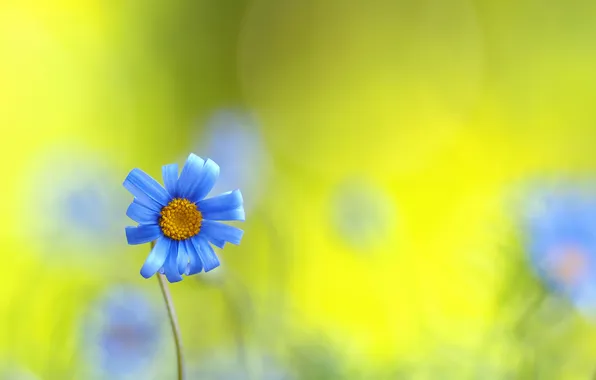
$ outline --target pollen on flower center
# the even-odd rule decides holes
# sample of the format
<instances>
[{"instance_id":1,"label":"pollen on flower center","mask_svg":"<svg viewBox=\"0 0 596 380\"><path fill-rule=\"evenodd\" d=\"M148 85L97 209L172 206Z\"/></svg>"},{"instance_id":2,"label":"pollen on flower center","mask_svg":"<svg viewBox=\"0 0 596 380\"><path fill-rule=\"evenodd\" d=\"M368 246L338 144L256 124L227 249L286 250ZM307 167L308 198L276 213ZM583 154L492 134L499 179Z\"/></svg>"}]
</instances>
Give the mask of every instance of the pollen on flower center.
<instances>
[{"instance_id":1,"label":"pollen on flower center","mask_svg":"<svg viewBox=\"0 0 596 380\"><path fill-rule=\"evenodd\" d=\"M160 213L159 225L164 235L175 240L185 240L198 234L201 226L202 215L195 204L184 198L174 198L167 206L163 207Z\"/></svg>"}]
</instances>

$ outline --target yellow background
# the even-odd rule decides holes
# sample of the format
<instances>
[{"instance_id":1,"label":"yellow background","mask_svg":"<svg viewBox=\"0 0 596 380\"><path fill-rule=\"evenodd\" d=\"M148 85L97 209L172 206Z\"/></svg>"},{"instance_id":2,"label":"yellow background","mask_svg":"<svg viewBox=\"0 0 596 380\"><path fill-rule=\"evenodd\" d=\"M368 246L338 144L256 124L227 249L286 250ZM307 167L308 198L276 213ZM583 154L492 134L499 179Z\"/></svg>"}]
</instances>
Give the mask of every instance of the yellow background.
<instances>
[{"instance_id":1,"label":"yellow background","mask_svg":"<svg viewBox=\"0 0 596 380\"><path fill-rule=\"evenodd\" d=\"M594 371L595 330L589 322L571 312L569 326L557 336L547 335L548 326L535 325L533 335L546 339L517 339L510 322L532 299L523 286L536 286L527 272L527 279L511 278L506 269L525 258L517 247L513 203L526 182L536 179L559 181L589 177L594 169L596 65L596 3L586 0L566 2L465 0L345 1L29 1L2 1L0 8L0 155L2 185L0 231L3 262L0 280L0 354L7 364L26 368L42 379L85 378L80 370L91 365L80 357L79 322L95 297L113 284L133 284L153 295L156 305L161 305L156 280L143 280L138 272L149 247L127 246L123 231L128 193L120 186L128 171L137 166L159 179L162 164L182 161L190 151L205 156L198 148L211 116L221 110L243 110L256 116L270 171L254 170L254 207L247 211L243 243L218 252L223 267L172 286L190 366L215 352L236 352L240 346L248 357L240 372L264 379L261 355L269 355L297 379L492 378L588 379ZM66 163L99 165L109 172L102 186L122 210L107 238L68 240L69 228L59 210L45 207L45 195L67 190L72 183L60 178L74 170ZM339 229L333 214L337 198L350 186L369 186L380 200L381 220L358 246ZM170 343L165 343L159 358L165 367L174 367ZM502 295L504 289L521 294L514 303ZM59 226L63 235L53 238L44 232ZM154 378L174 378L169 371Z\"/></svg>"}]
</instances>

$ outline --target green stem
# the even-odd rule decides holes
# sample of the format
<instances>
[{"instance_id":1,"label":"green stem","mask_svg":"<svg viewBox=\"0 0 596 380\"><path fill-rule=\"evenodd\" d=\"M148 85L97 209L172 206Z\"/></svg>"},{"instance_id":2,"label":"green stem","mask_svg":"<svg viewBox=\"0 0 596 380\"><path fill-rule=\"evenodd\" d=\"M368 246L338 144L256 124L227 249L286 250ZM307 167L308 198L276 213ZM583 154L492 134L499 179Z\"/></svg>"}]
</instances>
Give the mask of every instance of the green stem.
<instances>
[{"instance_id":1,"label":"green stem","mask_svg":"<svg viewBox=\"0 0 596 380\"><path fill-rule=\"evenodd\" d=\"M183 348L180 330L172 297L169 289L167 280L163 274L157 273L157 277L167 309L175 344L177 360L178 380L184 380ZM152 241L151 245L152 247L156 244Z\"/></svg>"}]
</instances>

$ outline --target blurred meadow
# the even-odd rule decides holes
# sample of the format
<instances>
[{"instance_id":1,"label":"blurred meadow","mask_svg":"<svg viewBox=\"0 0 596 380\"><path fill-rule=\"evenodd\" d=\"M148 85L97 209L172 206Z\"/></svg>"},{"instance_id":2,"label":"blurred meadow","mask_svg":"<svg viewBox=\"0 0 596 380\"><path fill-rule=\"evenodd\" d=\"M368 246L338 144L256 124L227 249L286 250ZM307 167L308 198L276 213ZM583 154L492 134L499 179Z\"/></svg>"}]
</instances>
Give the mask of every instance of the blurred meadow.
<instances>
[{"instance_id":1,"label":"blurred meadow","mask_svg":"<svg viewBox=\"0 0 596 380\"><path fill-rule=\"evenodd\" d=\"M588 0L557 1L425 0L365 1L220 0L84 1L0 0L0 155L2 186L0 232L4 268L0 277L0 380L175 380L175 351L157 281L138 275L150 247L127 245L123 227L135 224L124 215L131 197L121 183L135 166L160 179L161 165L184 162L190 151L218 162L222 171L214 193L241 188L246 203L243 244L218 251L222 266L171 285L182 331L189 380L590 379L596 375L596 123L596 2Z\"/></svg>"}]
</instances>

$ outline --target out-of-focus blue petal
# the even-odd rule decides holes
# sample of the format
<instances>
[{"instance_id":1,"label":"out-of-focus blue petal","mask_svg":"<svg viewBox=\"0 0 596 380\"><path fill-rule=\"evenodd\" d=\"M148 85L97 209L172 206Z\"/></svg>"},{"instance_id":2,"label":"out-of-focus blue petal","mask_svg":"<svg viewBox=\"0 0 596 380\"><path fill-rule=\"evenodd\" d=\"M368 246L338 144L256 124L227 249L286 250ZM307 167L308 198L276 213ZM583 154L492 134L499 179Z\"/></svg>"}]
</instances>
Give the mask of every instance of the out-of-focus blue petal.
<instances>
[{"instance_id":1,"label":"out-of-focus blue petal","mask_svg":"<svg viewBox=\"0 0 596 380\"><path fill-rule=\"evenodd\" d=\"M208 220L227 221L245 221L245 212L242 206L235 209L223 211L210 212L206 212L202 213L203 218Z\"/></svg>"},{"instance_id":2,"label":"out-of-focus blue petal","mask_svg":"<svg viewBox=\"0 0 596 380\"><path fill-rule=\"evenodd\" d=\"M203 169L205 162L202 158L192 153L191 153L181 171L177 186L178 195L188 199L188 194L190 194L194 186L199 182L202 177Z\"/></svg>"},{"instance_id":3,"label":"out-of-focus blue petal","mask_svg":"<svg viewBox=\"0 0 596 380\"><path fill-rule=\"evenodd\" d=\"M175 164L164 165L162 168L162 175L164 182L165 188L172 198L178 197L178 164L174 163Z\"/></svg>"},{"instance_id":4,"label":"out-of-focus blue petal","mask_svg":"<svg viewBox=\"0 0 596 380\"><path fill-rule=\"evenodd\" d=\"M75 378L100 379L144 379L151 376L154 370L150 364L159 359L160 347L164 337L162 326L164 321L164 316L155 306L152 299L138 289L126 286L118 286L111 288L89 308L89 313L85 313L81 326L81 359L84 358L93 374L77 376ZM57 378L73 378L69 376L60 376ZM6 379L1 374L0 379Z\"/></svg>"},{"instance_id":5,"label":"out-of-focus blue petal","mask_svg":"<svg viewBox=\"0 0 596 380\"><path fill-rule=\"evenodd\" d=\"M219 222L208 220L203 220L201 226L200 234L207 236L209 240L213 239L218 240L223 240L231 243L237 245L239 244L243 235L243 230L235 227L224 224Z\"/></svg>"},{"instance_id":6,"label":"out-of-focus blue petal","mask_svg":"<svg viewBox=\"0 0 596 380\"><path fill-rule=\"evenodd\" d=\"M220 168L213 160L207 159L204 165L201 178L197 181L186 196L189 200L193 202L197 202L205 198L212 189L216 182L219 176Z\"/></svg>"},{"instance_id":7,"label":"out-of-focus blue petal","mask_svg":"<svg viewBox=\"0 0 596 380\"><path fill-rule=\"evenodd\" d=\"M186 275L193 275L201 272L203 268L203 265L198 252L198 249L192 241L192 239L188 239L183 241L185 245L186 250L188 254L189 262L185 272Z\"/></svg>"},{"instance_id":8,"label":"out-of-focus blue petal","mask_svg":"<svg viewBox=\"0 0 596 380\"><path fill-rule=\"evenodd\" d=\"M393 235L399 212L394 201L386 190L372 183L366 182L356 176L339 182L330 197L330 220L333 231L341 238L342 242L354 250L364 253L385 245Z\"/></svg>"},{"instance_id":9,"label":"out-of-focus blue petal","mask_svg":"<svg viewBox=\"0 0 596 380\"><path fill-rule=\"evenodd\" d=\"M140 271L141 275L145 278L149 278L155 274L165 263L169 253L173 240L163 236L158 239L154 247L150 253Z\"/></svg>"},{"instance_id":10,"label":"out-of-focus blue petal","mask_svg":"<svg viewBox=\"0 0 596 380\"><path fill-rule=\"evenodd\" d=\"M575 292L576 294L572 295L573 300L576 306L580 312L584 315L588 317L593 321L596 319L596 284L592 281L586 281L583 286ZM591 278L594 279L593 272Z\"/></svg>"},{"instance_id":11,"label":"out-of-focus blue petal","mask_svg":"<svg viewBox=\"0 0 596 380\"><path fill-rule=\"evenodd\" d=\"M178 248L180 244L178 241L172 241L170 245L168 257L166 261L165 268L165 275L169 282L172 283L181 281L182 277L179 272L177 263L178 259Z\"/></svg>"},{"instance_id":12,"label":"out-of-focus blue petal","mask_svg":"<svg viewBox=\"0 0 596 380\"><path fill-rule=\"evenodd\" d=\"M267 186L270 178L272 167L272 161L262 133L257 115L249 110L231 108L217 110L201 129L198 138L198 148L205 157L209 157L220 165L221 171L217 183L212 191L213 196L232 189L240 188L245 196L247 196L245 207L247 211L256 205L267 191L263 191Z\"/></svg>"},{"instance_id":13,"label":"out-of-focus blue petal","mask_svg":"<svg viewBox=\"0 0 596 380\"><path fill-rule=\"evenodd\" d=\"M126 227L125 231L128 244L133 245L142 244L150 242L159 238L162 234L161 228L155 224L149 225L141 225L137 227Z\"/></svg>"},{"instance_id":14,"label":"out-of-focus blue petal","mask_svg":"<svg viewBox=\"0 0 596 380\"><path fill-rule=\"evenodd\" d=\"M220 194L220 195L199 201L197 204L198 208L202 213L215 212L225 211L238 208L243 205L243 198L240 190L237 189L235 190Z\"/></svg>"},{"instance_id":15,"label":"out-of-focus blue petal","mask_svg":"<svg viewBox=\"0 0 596 380\"><path fill-rule=\"evenodd\" d=\"M158 220L159 213L149 209L142 205L135 199L130 205L126 211L126 215L132 219L140 224L156 224Z\"/></svg>"},{"instance_id":16,"label":"out-of-focus blue petal","mask_svg":"<svg viewBox=\"0 0 596 380\"><path fill-rule=\"evenodd\" d=\"M596 274L596 198L593 188L580 186L576 187L555 187L543 186L529 193L525 205L521 206L527 250L536 273L551 289L568 297L581 312L593 318L596 314L596 286L593 285Z\"/></svg>"},{"instance_id":17,"label":"out-of-focus blue petal","mask_svg":"<svg viewBox=\"0 0 596 380\"><path fill-rule=\"evenodd\" d=\"M128 175L123 183L124 187L130 191L135 197L139 197L145 195L161 206L164 206L168 204L171 198L167 191L155 180L138 168L134 168Z\"/></svg>"},{"instance_id":18,"label":"out-of-focus blue petal","mask_svg":"<svg viewBox=\"0 0 596 380\"><path fill-rule=\"evenodd\" d=\"M189 261L189 259L186 245L185 241L181 241L178 245L177 270L178 269L178 274L184 274L187 268Z\"/></svg>"},{"instance_id":19,"label":"out-of-focus blue petal","mask_svg":"<svg viewBox=\"0 0 596 380\"><path fill-rule=\"evenodd\" d=\"M199 235L195 235L191 240L200 258L206 273L214 269L220 265L220 263L213 249L209 244L207 240Z\"/></svg>"}]
</instances>

